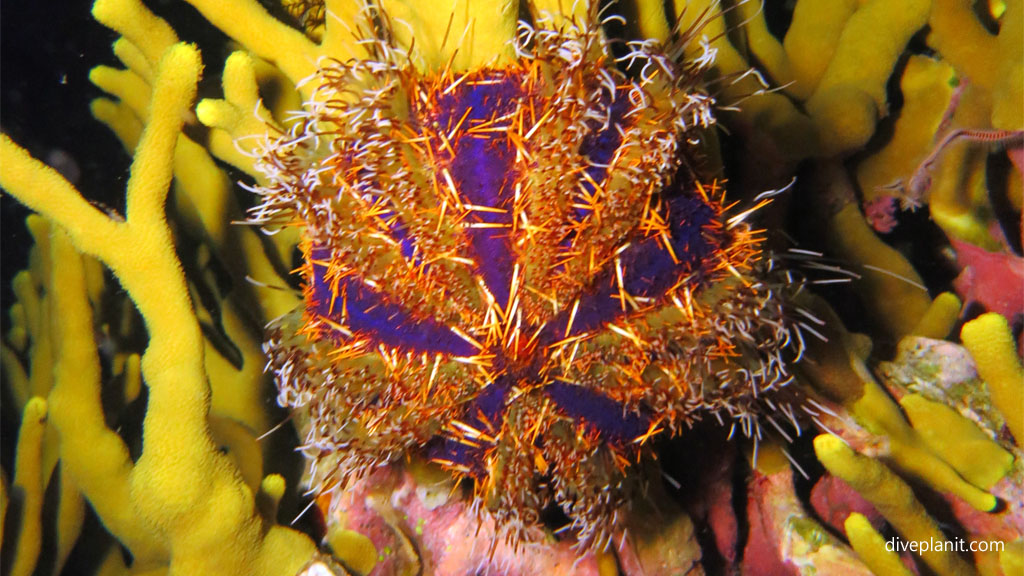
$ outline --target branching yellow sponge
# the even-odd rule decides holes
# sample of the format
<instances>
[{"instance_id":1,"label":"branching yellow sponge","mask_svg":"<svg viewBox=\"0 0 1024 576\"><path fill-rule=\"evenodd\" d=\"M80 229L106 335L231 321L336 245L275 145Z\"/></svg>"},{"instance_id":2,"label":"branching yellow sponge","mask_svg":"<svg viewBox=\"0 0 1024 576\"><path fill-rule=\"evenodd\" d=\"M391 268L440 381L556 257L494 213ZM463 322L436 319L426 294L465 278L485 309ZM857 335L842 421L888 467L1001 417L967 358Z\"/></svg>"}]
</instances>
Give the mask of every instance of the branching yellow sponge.
<instances>
[{"instance_id":1,"label":"branching yellow sponge","mask_svg":"<svg viewBox=\"0 0 1024 576\"><path fill-rule=\"evenodd\" d=\"M813 94L834 55L844 28L858 6L857 0L824 0L808 1L804 0L796 4L791 23L784 40L784 47L794 75L794 84L787 88L787 92L800 100L804 100Z\"/></svg>"},{"instance_id":2,"label":"branching yellow sponge","mask_svg":"<svg viewBox=\"0 0 1024 576\"><path fill-rule=\"evenodd\" d=\"M13 487L15 492L21 495L22 513L13 565L10 570L11 576L30 576L33 572L40 553L42 542L42 523L41 519L44 491L41 461L43 436L46 426L47 402L42 398L34 397L29 400L24 408L17 446Z\"/></svg>"},{"instance_id":3,"label":"branching yellow sponge","mask_svg":"<svg viewBox=\"0 0 1024 576\"><path fill-rule=\"evenodd\" d=\"M870 374L851 336L840 329L836 329L832 340L844 343L842 347L811 344L810 352L816 359L814 365L802 365L801 369L814 383L815 387L846 407L858 422L887 446L886 454L889 464L902 473L920 479L937 490L957 495L979 511L988 511L994 508L997 502L996 498L978 487L999 477L1005 472L1005 454L992 463L970 465L960 460L953 454L948 461L943 442L957 445L961 451L963 438L951 439L929 428L935 425L946 426L945 422L936 423L934 415L923 409L914 414L918 417L918 429L911 428L899 408ZM962 469L974 479L975 484L966 481L958 471ZM1003 452L997 448L991 455L1000 456ZM980 446L991 448L982 438ZM929 439L921 435L926 432L933 436ZM938 419L950 416L943 412ZM822 314L826 319L833 316Z\"/></svg>"},{"instance_id":4,"label":"branching yellow sponge","mask_svg":"<svg viewBox=\"0 0 1024 576\"><path fill-rule=\"evenodd\" d=\"M899 337L912 332L930 308L931 302L926 290L921 287L923 281L906 258L879 239L867 225L857 206L853 204L848 204L833 217L829 231L831 243L843 258L872 267L863 273L859 288L873 304L874 316L890 334Z\"/></svg>"},{"instance_id":5,"label":"branching yellow sponge","mask_svg":"<svg viewBox=\"0 0 1024 576\"><path fill-rule=\"evenodd\" d=\"M874 379L865 379L864 394L857 400L848 406L859 422L876 435L886 438L889 444L889 456L893 465L901 471L924 481L937 490L957 495L979 511L990 511L998 504L995 497L964 480L944 458L942 453L934 451L915 429L911 428L896 405Z\"/></svg>"},{"instance_id":6,"label":"branching yellow sponge","mask_svg":"<svg viewBox=\"0 0 1024 576\"><path fill-rule=\"evenodd\" d=\"M895 195L899 193L898 187L910 179L921 162L932 150L936 134L953 92L954 72L950 64L924 56L910 56L900 82L900 87L904 102L893 127L893 136L882 149L866 158L857 168L856 175L865 203L884 195Z\"/></svg>"},{"instance_id":7,"label":"branching yellow sponge","mask_svg":"<svg viewBox=\"0 0 1024 576\"><path fill-rule=\"evenodd\" d=\"M367 2L360 0L332 0L325 2L327 12L333 16L326 19L321 42L316 44L299 31L272 17L258 2L246 0L188 0L206 19L253 54L274 64L296 85L315 74L318 60L324 56L342 61L367 56L365 48L358 43L356 32L359 28L372 25L366 19ZM306 83L301 90L304 97L309 98L315 89L314 83Z\"/></svg>"},{"instance_id":8,"label":"branching yellow sponge","mask_svg":"<svg viewBox=\"0 0 1024 576\"><path fill-rule=\"evenodd\" d=\"M895 4L881 0L872 0L864 3L847 21L832 58L814 92L807 101L807 109L819 127L822 155L827 156L854 150L864 145L873 134L878 119L888 113L884 87L909 38L926 23L929 2L920 0Z\"/></svg>"},{"instance_id":9,"label":"branching yellow sponge","mask_svg":"<svg viewBox=\"0 0 1024 576\"><path fill-rule=\"evenodd\" d=\"M858 513L851 513L847 518L844 524L846 534L851 546L857 554L876 576L911 576L911 572L904 566L895 552L887 548L884 538L874 528L866 517Z\"/></svg>"},{"instance_id":10,"label":"branching yellow sponge","mask_svg":"<svg viewBox=\"0 0 1024 576\"><path fill-rule=\"evenodd\" d=\"M950 292L943 292L936 297L923 316L910 334L927 338L940 339L945 338L953 328L959 316L963 304L956 295Z\"/></svg>"},{"instance_id":11,"label":"branching yellow sponge","mask_svg":"<svg viewBox=\"0 0 1024 576\"><path fill-rule=\"evenodd\" d=\"M411 60L421 70L439 70L448 65L459 71L476 69L489 65L498 65L509 62L515 55L512 44L515 37L519 3L508 0L493 1L490 9L469 11L471 0L445 0L429 3L406 0L382 0L380 6L393 22L398 23L392 29L398 43L409 47Z\"/></svg>"},{"instance_id":12,"label":"branching yellow sponge","mask_svg":"<svg viewBox=\"0 0 1024 576\"><path fill-rule=\"evenodd\" d=\"M1014 457L991 439L974 423L944 404L931 401L917 394L908 394L899 401L914 428L935 454L941 455L964 479L981 488L988 489L1006 475L1013 463Z\"/></svg>"},{"instance_id":13,"label":"branching yellow sponge","mask_svg":"<svg viewBox=\"0 0 1024 576\"><path fill-rule=\"evenodd\" d=\"M1014 340L1006 319L997 313L987 313L965 324L961 332L962 341L975 360L980 377L988 384L993 402L1002 415L1018 446L1024 445L1024 371L1014 348Z\"/></svg>"},{"instance_id":14,"label":"branching yellow sponge","mask_svg":"<svg viewBox=\"0 0 1024 576\"><path fill-rule=\"evenodd\" d=\"M246 486L238 469L216 448L207 425L210 391L205 370L202 337L163 211L173 168L173 156L185 112L194 98L200 67L198 51L188 45L174 45L161 60L152 88L148 120L137 150L128 187L125 221L112 220L88 204L68 183L5 137L0 138L0 159L4 165L0 186L66 230L77 248L99 258L112 269L146 321L151 340L141 362L141 371L150 392L144 425L143 452L126 477L131 511L146 533L169 552L171 574L225 573L273 574L294 573L314 554L315 547L304 535L266 523L256 512L253 491ZM154 552L154 563L160 563L160 552Z\"/></svg>"},{"instance_id":15,"label":"branching yellow sponge","mask_svg":"<svg viewBox=\"0 0 1024 576\"><path fill-rule=\"evenodd\" d=\"M827 433L815 438L814 445L817 456L829 472L842 479L873 504L905 540L929 541L934 539L942 541L945 537L914 495L912 488L880 462L855 452L840 439ZM972 569L953 552L931 551L921 553L921 557L928 566L941 576L973 573Z\"/></svg>"},{"instance_id":16,"label":"branching yellow sponge","mask_svg":"<svg viewBox=\"0 0 1024 576\"><path fill-rule=\"evenodd\" d=\"M964 86L949 127L950 131L964 129L978 133L992 130L1009 131L1024 131L1024 108L1020 104L1024 95L1024 4L1019 0L1007 0L999 17L998 34L990 33L974 11L974 3L967 0L933 0L931 9L927 42L947 62L952 65ZM948 148L938 160L933 171L929 205L933 220L949 235L993 250L1001 244L989 233L991 206L986 178L988 146L961 140ZM1020 180L1011 177L1014 187L1008 195L1012 198L1021 196Z\"/></svg>"},{"instance_id":17,"label":"branching yellow sponge","mask_svg":"<svg viewBox=\"0 0 1024 576\"><path fill-rule=\"evenodd\" d=\"M242 170L259 181L261 177L254 167L253 150L260 136L266 133L268 125L277 125L270 113L260 102L253 58L247 53L238 51L232 54L225 63L222 84L225 97L221 99L202 99L196 107L197 118L205 125L213 129L209 145L212 153L219 158Z\"/></svg>"}]
</instances>

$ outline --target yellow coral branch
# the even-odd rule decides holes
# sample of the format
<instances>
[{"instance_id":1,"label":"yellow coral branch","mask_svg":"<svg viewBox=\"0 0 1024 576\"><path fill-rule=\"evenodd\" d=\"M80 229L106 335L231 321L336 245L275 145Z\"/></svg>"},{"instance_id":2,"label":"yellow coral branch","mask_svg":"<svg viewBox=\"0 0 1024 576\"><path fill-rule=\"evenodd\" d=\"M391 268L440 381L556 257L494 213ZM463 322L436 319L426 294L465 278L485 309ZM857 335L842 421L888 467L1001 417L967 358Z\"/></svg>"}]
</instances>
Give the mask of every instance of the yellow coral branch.
<instances>
[{"instance_id":1,"label":"yellow coral branch","mask_svg":"<svg viewBox=\"0 0 1024 576\"><path fill-rule=\"evenodd\" d=\"M998 43L996 37L989 34L978 20L973 10L973 3L969 0L933 0L928 22L929 26L928 43L942 54L943 58L954 66L961 77L971 77L971 82L989 88L994 84L996 68L993 64L997 59Z\"/></svg>"},{"instance_id":2,"label":"yellow coral branch","mask_svg":"<svg viewBox=\"0 0 1024 576\"><path fill-rule=\"evenodd\" d=\"M26 405L23 412L16 453L13 489L22 499L21 519L13 565L10 570L11 576L30 576L35 568L42 544L42 511L44 491L41 456L43 435L46 427L47 402L42 398L33 396Z\"/></svg>"},{"instance_id":3,"label":"yellow coral branch","mask_svg":"<svg viewBox=\"0 0 1024 576\"><path fill-rule=\"evenodd\" d=\"M15 275L12 283L15 295L25 311L28 337L31 344L29 352L28 388L20 395L25 401L32 396L45 397L52 385L52 373L48 368L52 363L52 353L50 337L49 309L45 296L38 293L29 273L22 271Z\"/></svg>"},{"instance_id":4,"label":"yellow coral branch","mask_svg":"<svg viewBox=\"0 0 1024 576\"><path fill-rule=\"evenodd\" d=\"M895 3L885 0L868 0L848 20L833 56L814 93L807 101L807 108L819 127L823 157L848 153L862 147L873 135L877 120L887 113L885 92L888 79L909 38L926 23L929 4L928 0L917 0Z\"/></svg>"},{"instance_id":5,"label":"yellow coral branch","mask_svg":"<svg viewBox=\"0 0 1024 576\"><path fill-rule=\"evenodd\" d=\"M990 250L998 250L1000 245L989 233L987 219L979 214L979 210L989 210L987 200L977 203L980 198L989 193L985 182L988 151L971 142L956 142L942 156L934 173L929 203L932 219L949 235ZM968 86L959 108L966 112L955 115L956 125L978 126L987 124L986 118L991 105L987 95L979 94L978 87ZM980 99L986 100L984 104L976 101ZM963 100L976 100L969 103Z\"/></svg>"},{"instance_id":6,"label":"yellow coral branch","mask_svg":"<svg viewBox=\"0 0 1024 576\"><path fill-rule=\"evenodd\" d=\"M487 4L475 3L470 0L380 0L380 6L388 18L391 30L398 43L410 50L414 63L423 70L440 70L449 65L456 71L469 70L487 65L503 64L515 56L511 44L515 37L518 9L517 3L509 0L500 0Z\"/></svg>"},{"instance_id":7,"label":"yellow coral branch","mask_svg":"<svg viewBox=\"0 0 1024 576\"><path fill-rule=\"evenodd\" d=\"M843 87L868 93L877 110L884 113L886 107L886 83L909 38L926 24L930 5L929 0L908 0L897 4L886 0L868 0L849 18L832 58L815 92L807 103L813 109L818 98L837 88Z\"/></svg>"},{"instance_id":8,"label":"yellow coral branch","mask_svg":"<svg viewBox=\"0 0 1024 576\"><path fill-rule=\"evenodd\" d=\"M943 535L906 483L878 461L856 453L837 437L823 433L814 439L814 445L817 456L828 471L844 480L875 506L878 510L893 526L905 540L927 541L944 539ZM973 574L974 570L952 552L931 550L920 554L929 567L941 576L952 575Z\"/></svg>"},{"instance_id":9,"label":"yellow coral branch","mask_svg":"<svg viewBox=\"0 0 1024 576\"><path fill-rule=\"evenodd\" d=\"M152 63L147 59L145 55L138 47L125 37L121 37L115 41L112 48L115 55L125 66L128 69L143 79L148 83L152 83L154 78L155 70Z\"/></svg>"},{"instance_id":10,"label":"yellow coral branch","mask_svg":"<svg viewBox=\"0 0 1024 576\"><path fill-rule=\"evenodd\" d=\"M864 515L857 513L852 513L847 518L844 524L844 529L852 547L860 558L876 576L911 576L911 572L904 566L895 552L886 548L885 540L873 527Z\"/></svg>"},{"instance_id":11,"label":"yellow coral branch","mask_svg":"<svg viewBox=\"0 0 1024 576\"><path fill-rule=\"evenodd\" d=\"M928 155L934 145L935 136L953 93L953 70L950 64L923 56L914 55L910 57L900 82L904 103L893 129L893 136L884 148L864 160L857 168L856 175L864 200L868 202L884 194L896 196L909 185L918 166Z\"/></svg>"},{"instance_id":12,"label":"yellow coral branch","mask_svg":"<svg viewBox=\"0 0 1024 576\"><path fill-rule=\"evenodd\" d=\"M157 17L138 0L97 0L93 6L92 14L96 20L127 38L144 56L152 69L156 69L157 65L167 49L178 41L177 36L172 28L163 20Z\"/></svg>"},{"instance_id":13,"label":"yellow coral branch","mask_svg":"<svg viewBox=\"0 0 1024 576\"><path fill-rule=\"evenodd\" d=\"M769 32L763 9L762 2L738 2L736 6L743 23L743 30L745 34L749 50L764 69L770 76L774 85L785 86L793 81L793 74L789 57L782 44Z\"/></svg>"},{"instance_id":14,"label":"yellow coral branch","mask_svg":"<svg viewBox=\"0 0 1024 576\"><path fill-rule=\"evenodd\" d=\"M907 424L898 408L861 365L863 372L861 377L865 384L863 395L852 406L853 413L870 431L888 439L890 447L889 455L895 467L925 481L936 489L954 494L964 499L969 504L980 511L991 511L997 504L995 497L967 482L937 453L932 451L916 431Z\"/></svg>"},{"instance_id":15,"label":"yellow coral branch","mask_svg":"<svg viewBox=\"0 0 1024 576\"><path fill-rule=\"evenodd\" d=\"M275 64L296 84L316 72L317 60L320 55L316 45L300 32L276 20L255 0L187 0L213 25L257 55ZM346 55L338 55L342 60Z\"/></svg>"},{"instance_id":16,"label":"yellow coral branch","mask_svg":"<svg viewBox=\"0 0 1024 576\"><path fill-rule=\"evenodd\" d=\"M991 439L971 421L944 404L931 401L917 394L908 394L901 399L900 403L914 428L935 454L939 454L966 480L983 489L989 489L1007 474L1013 463L1014 457Z\"/></svg>"},{"instance_id":17,"label":"yellow coral branch","mask_svg":"<svg viewBox=\"0 0 1024 576\"><path fill-rule=\"evenodd\" d=\"M96 86L102 90L116 97L131 109L140 120L145 120L148 115L148 108L150 101L150 88L144 79L131 70L119 69L106 66L97 66L90 71L89 80Z\"/></svg>"},{"instance_id":18,"label":"yellow coral branch","mask_svg":"<svg viewBox=\"0 0 1024 576\"><path fill-rule=\"evenodd\" d=\"M286 489L286 482L284 478L278 474L270 474L263 478L260 484L259 492L257 494L257 505L261 515L269 521L275 521L278 513L278 507Z\"/></svg>"},{"instance_id":19,"label":"yellow coral branch","mask_svg":"<svg viewBox=\"0 0 1024 576\"><path fill-rule=\"evenodd\" d=\"M987 313L965 324L961 332L962 341L977 363L979 375L989 387L993 403L1003 416L1018 446L1024 445L1024 371L1014 349L1014 341L1006 319L995 313Z\"/></svg>"},{"instance_id":20,"label":"yellow coral branch","mask_svg":"<svg viewBox=\"0 0 1024 576\"><path fill-rule=\"evenodd\" d=\"M35 214L26 218L26 225L36 242L29 253L29 268L27 274L20 274L15 277L15 291L21 300L29 321L27 335L31 343L29 354L29 385L23 396L35 396L45 398L54 383L52 367L54 356L53 332L52 323L58 321L61 311L52 309L53 299L50 295L51 263L49 247L50 224ZM41 462L41 480L43 487L48 485L58 457L56 433L52 427L47 427L43 438ZM24 404L18 404L19 410Z\"/></svg>"},{"instance_id":21,"label":"yellow coral branch","mask_svg":"<svg viewBox=\"0 0 1024 576\"><path fill-rule=\"evenodd\" d=\"M60 574L80 534L85 518L85 505L78 484L62 468L60 474L60 491L56 524L57 540L57 548L55 562L54 574Z\"/></svg>"},{"instance_id":22,"label":"yellow coral branch","mask_svg":"<svg viewBox=\"0 0 1024 576\"><path fill-rule=\"evenodd\" d=\"M251 428L240 422L229 417L211 413L209 420L211 436L216 443L227 455L238 470L243 482L255 493L259 488L262 480L263 468L263 460L258 441L256 436ZM250 381L250 387L259 391L259 386L252 386Z\"/></svg>"},{"instance_id":23,"label":"yellow coral branch","mask_svg":"<svg viewBox=\"0 0 1024 576\"><path fill-rule=\"evenodd\" d=\"M130 403L137 399L141 391L141 359L139 355L135 354L131 354L126 357L123 371L124 381L123 387L124 387L125 402Z\"/></svg>"},{"instance_id":24,"label":"yellow coral branch","mask_svg":"<svg viewBox=\"0 0 1024 576\"><path fill-rule=\"evenodd\" d=\"M999 565L1004 575L1017 574L1024 572L1024 541L1016 540L999 553Z\"/></svg>"},{"instance_id":25,"label":"yellow coral branch","mask_svg":"<svg viewBox=\"0 0 1024 576\"><path fill-rule=\"evenodd\" d=\"M108 246L117 246L126 240L123 226L107 217L83 199L71 185L55 171L34 159L23 149L14 144L7 135L0 134L0 162L5 168L0 174L0 186L16 197L30 208L48 217L71 233L82 250L94 254L104 253Z\"/></svg>"},{"instance_id":26,"label":"yellow coral branch","mask_svg":"<svg viewBox=\"0 0 1024 576\"><path fill-rule=\"evenodd\" d=\"M6 345L0 344L0 363L3 369L6 382L14 397L15 402L19 406L24 406L29 397L30 382L29 377L14 351Z\"/></svg>"},{"instance_id":27,"label":"yellow coral branch","mask_svg":"<svg viewBox=\"0 0 1024 576\"><path fill-rule=\"evenodd\" d=\"M40 327L40 309L41 305L40 296L32 279L30 270L22 270L15 274L11 284L18 305L25 333L25 347L29 344L31 336L37 335Z\"/></svg>"},{"instance_id":28,"label":"yellow coral branch","mask_svg":"<svg viewBox=\"0 0 1024 576\"><path fill-rule=\"evenodd\" d=\"M343 523L334 523L327 530L326 541L330 547L334 557L340 560L348 567L360 574L370 574L377 563L380 554L373 544L372 540L358 531L345 529Z\"/></svg>"},{"instance_id":29,"label":"yellow coral branch","mask_svg":"<svg viewBox=\"0 0 1024 576\"><path fill-rule=\"evenodd\" d=\"M734 78L722 85L719 101L731 106L742 103L736 113L741 122L769 135L776 145L776 150L787 159L801 159L813 155L820 149L816 129L811 119L798 110L791 100L779 93L768 91L751 72L751 66L729 41L720 3L708 0L674 2L677 25L680 30L697 30L697 39L706 38L717 52L714 67L724 76ZM686 49L686 56L692 58L700 55L701 45L693 41Z\"/></svg>"},{"instance_id":30,"label":"yellow coral branch","mask_svg":"<svg viewBox=\"0 0 1024 576\"><path fill-rule=\"evenodd\" d=\"M82 259L62 232L53 237L54 284L60 288L54 292L54 306L62 311L62 322L57 324L58 360L55 370L56 386L50 395L51 419L61 438L62 473L71 476L90 502L108 530L132 552L137 568L151 568L167 561L168 551L136 518L130 499L129 477L133 467L127 447L118 435L106 427L100 395L101 370L93 335L92 314L86 296Z\"/></svg>"},{"instance_id":31,"label":"yellow coral branch","mask_svg":"<svg viewBox=\"0 0 1024 576\"><path fill-rule=\"evenodd\" d=\"M325 55L343 61L365 55L363 50L357 43L371 33L369 12L371 8L370 0L325 0L326 16L325 27L320 47L321 52Z\"/></svg>"},{"instance_id":32,"label":"yellow coral branch","mask_svg":"<svg viewBox=\"0 0 1024 576\"><path fill-rule=\"evenodd\" d=\"M659 0L636 0L637 19L636 26L641 38L648 38L663 42L668 41L671 31L664 9L665 3ZM586 15L585 11L588 7L583 2L579 2L580 7L574 15L578 18L582 18ZM570 10L564 10L561 14L568 14ZM539 7L537 11L545 9Z\"/></svg>"},{"instance_id":33,"label":"yellow coral branch","mask_svg":"<svg viewBox=\"0 0 1024 576\"><path fill-rule=\"evenodd\" d=\"M211 346L207 347L206 368L212 383L211 411L216 415L226 417L260 434L268 427L264 406L265 400L264 389L263 358L258 338L245 325L234 302L226 302L221 309L223 326L227 335L238 349L243 359L243 365L237 369ZM257 486L262 476L262 469L259 469L253 487Z\"/></svg>"},{"instance_id":34,"label":"yellow coral branch","mask_svg":"<svg viewBox=\"0 0 1024 576\"><path fill-rule=\"evenodd\" d=\"M818 315L830 320L830 342L840 342L841 346L809 342L809 353L816 361L812 364L802 365L801 370L811 378L816 388L845 405L860 424L877 437L888 449L882 451L897 469L924 481L936 489L958 495L978 510L989 511L998 503L992 495L967 482L938 454L932 451L921 437L905 420L899 408L874 379L864 363L867 353L856 349L854 338L843 330L834 314L818 302L810 299L807 303Z\"/></svg>"},{"instance_id":35,"label":"yellow coral branch","mask_svg":"<svg viewBox=\"0 0 1024 576\"><path fill-rule=\"evenodd\" d=\"M222 251L230 233L231 222L240 217L240 211L232 193L233 184L227 176L216 164L204 148L182 134L177 140L174 156L174 169L177 205L183 221L199 236L207 236L215 250Z\"/></svg>"},{"instance_id":36,"label":"yellow coral branch","mask_svg":"<svg viewBox=\"0 0 1024 576\"><path fill-rule=\"evenodd\" d=\"M255 169L252 155L259 139L268 133L268 125L277 126L270 113L262 104L259 96L254 62L250 55L244 52L233 52L226 61L222 81L225 99L202 99L196 107L196 115L203 124L212 128L210 151L219 158L258 179L262 177Z\"/></svg>"},{"instance_id":37,"label":"yellow coral branch","mask_svg":"<svg viewBox=\"0 0 1024 576\"><path fill-rule=\"evenodd\" d=\"M227 250L241 250L257 278L271 284L280 281L277 275L262 273L269 269L262 248L255 250L249 238L255 231L232 229L228 224L242 216L233 198L231 183L203 148L184 135L179 135L174 156L175 189L179 209L186 224L200 237L207 237L224 262L230 266L237 261L237 254L227 254ZM223 81L226 100L205 100L196 108L201 121L216 128L212 135L211 148L240 168L253 173L252 158L239 152L235 142L251 142L267 131L267 124L275 125L269 111L261 104L253 61L246 53L236 52L226 62ZM118 97L121 101L116 104L101 100L94 103L94 114L109 124L130 150L134 150L142 128L139 120L147 119L151 90L141 77L130 71L100 67L93 70L92 77L96 85ZM267 317L275 317L295 306L295 297L284 298L275 292L263 293L275 312ZM239 273L235 279L240 286L245 280Z\"/></svg>"},{"instance_id":38,"label":"yellow coral branch","mask_svg":"<svg viewBox=\"0 0 1024 576\"><path fill-rule=\"evenodd\" d=\"M136 516L172 550L172 573L294 573L314 552L313 544L299 533L276 527L265 529L255 511L252 492L244 486L238 472L212 442L207 425L209 393L203 362L203 342L164 215L164 203L170 183L173 152L180 133L183 115L192 100L200 68L198 53L190 46L176 45L162 58L153 87L150 117L137 151L128 187L127 222L117 223L105 218L85 203L72 187L5 138L0 142L0 156L6 167L0 181L11 193L67 228L75 244L103 259L114 271L144 317L151 340L142 361L142 373L150 390L143 437L143 451L130 475L130 494Z\"/></svg>"},{"instance_id":39,"label":"yellow coral branch","mask_svg":"<svg viewBox=\"0 0 1024 576\"><path fill-rule=\"evenodd\" d=\"M920 277L910 263L898 252L881 241L867 225L856 204L847 204L833 219L829 229L830 243L839 256L850 262L855 262L867 268L858 284L865 300L871 303L875 317L889 334L899 337L909 333L915 328L930 307L931 301Z\"/></svg>"},{"instance_id":40,"label":"yellow coral branch","mask_svg":"<svg viewBox=\"0 0 1024 576\"><path fill-rule=\"evenodd\" d=\"M19 302L14 302L9 309L9 316L11 323L11 327L7 334L7 340L13 349L19 352L24 352L28 344L28 338L27 323L24 306ZM25 399L18 404L23 405Z\"/></svg>"},{"instance_id":41,"label":"yellow coral branch","mask_svg":"<svg viewBox=\"0 0 1024 576\"><path fill-rule=\"evenodd\" d=\"M916 326L911 330L910 334L923 337L937 339L945 338L953 328L960 313L962 306L960 299L954 294L949 292L943 292L936 297Z\"/></svg>"},{"instance_id":42,"label":"yellow coral branch","mask_svg":"<svg viewBox=\"0 0 1024 576\"><path fill-rule=\"evenodd\" d=\"M26 218L25 223L35 243L29 254L29 272L33 280L35 288L43 292L48 288L51 269L49 243L50 223L38 215L32 214Z\"/></svg>"},{"instance_id":43,"label":"yellow coral branch","mask_svg":"<svg viewBox=\"0 0 1024 576\"><path fill-rule=\"evenodd\" d=\"M998 129L1013 130L1024 130L1024 106L1020 106L1024 99L1024 57L1022 47L1024 43L1024 3L1020 0L1008 0L1005 5L1006 10L1001 19L1001 26L998 38L1000 59L997 71L997 81L993 87L994 99L991 118L992 126Z\"/></svg>"},{"instance_id":44,"label":"yellow coral branch","mask_svg":"<svg viewBox=\"0 0 1024 576\"><path fill-rule=\"evenodd\" d=\"M527 3L536 19L544 14L553 19L554 26L558 27L574 19L577 23L583 21L589 11L591 2L587 0L533 0ZM653 0L638 0L638 10L641 20L646 19L657 3L657 9L661 10L661 16L664 21L664 3L658 3ZM655 35L648 37L663 39ZM667 28L667 22L663 25ZM640 29L644 29L642 24Z\"/></svg>"},{"instance_id":45,"label":"yellow coral branch","mask_svg":"<svg viewBox=\"0 0 1024 576\"><path fill-rule=\"evenodd\" d=\"M786 91L798 99L805 99L813 93L833 56L845 25L858 6L858 0L802 0L796 4L783 44L794 76L794 84Z\"/></svg>"},{"instance_id":46,"label":"yellow coral branch","mask_svg":"<svg viewBox=\"0 0 1024 576\"><path fill-rule=\"evenodd\" d=\"M126 215L127 224L136 240L147 240L144 246L170 257L173 252L164 215L164 205L172 176L172 167L167 161L173 155L185 114L193 100L201 66L197 52L193 46L177 45L164 55L153 91L149 117L131 168L131 176L127 184ZM106 255L108 259L123 260L117 263L127 268L139 268L138 258L123 258L129 254L112 255L109 246ZM147 287L153 283L147 280Z\"/></svg>"},{"instance_id":47,"label":"yellow coral branch","mask_svg":"<svg viewBox=\"0 0 1024 576\"><path fill-rule=\"evenodd\" d=\"M90 103L90 110L94 118L107 125L114 133L128 152L133 153L141 137L143 126L138 117L129 109L127 105L104 98L97 98Z\"/></svg>"}]
</instances>

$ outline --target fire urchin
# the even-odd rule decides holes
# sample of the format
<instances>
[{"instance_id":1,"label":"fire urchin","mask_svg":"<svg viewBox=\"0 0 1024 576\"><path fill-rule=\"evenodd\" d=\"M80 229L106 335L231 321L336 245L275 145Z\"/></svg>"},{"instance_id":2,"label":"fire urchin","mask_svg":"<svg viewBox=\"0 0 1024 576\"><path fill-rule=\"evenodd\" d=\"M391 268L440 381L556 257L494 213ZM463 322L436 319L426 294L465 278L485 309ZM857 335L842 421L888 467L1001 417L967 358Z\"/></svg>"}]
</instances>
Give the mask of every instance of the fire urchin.
<instances>
[{"instance_id":1,"label":"fire urchin","mask_svg":"<svg viewBox=\"0 0 1024 576\"><path fill-rule=\"evenodd\" d=\"M651 42L629 44L625 60L641 71L631 78L617 68L594 13L588 22L555 26L549 21L521 24L514 63L472 70L424 72L386 38L365 41L375 58L320 64L317 90L292 131L267 138L257 164L265 179L251 220L265 226L301 226L305 306L274 326L265 345L284 406L303 411L309 423L303 449L313 461L313 482L323 491L335 490L374 469L415 453L473 482L476 501L517 541L540 522L542 509L554 504L564 510L580 543L594 547L607 546L635 483L635 469L657 434L678 434L703 415L712 414L756 436L763 399L792 380L786 363L803 353L801 330L788 318L785 293L766 279L772 265L762 246L763 236L744 220L751 210L734 210L715 181L701 182L695 143L713 123L714 100L700 85L713 56L705 44L705 58L681 63L681 46L695 39L691 33L666 50ZM787 405L767 403L794 419Z\"/></svg>"}]
</instances>

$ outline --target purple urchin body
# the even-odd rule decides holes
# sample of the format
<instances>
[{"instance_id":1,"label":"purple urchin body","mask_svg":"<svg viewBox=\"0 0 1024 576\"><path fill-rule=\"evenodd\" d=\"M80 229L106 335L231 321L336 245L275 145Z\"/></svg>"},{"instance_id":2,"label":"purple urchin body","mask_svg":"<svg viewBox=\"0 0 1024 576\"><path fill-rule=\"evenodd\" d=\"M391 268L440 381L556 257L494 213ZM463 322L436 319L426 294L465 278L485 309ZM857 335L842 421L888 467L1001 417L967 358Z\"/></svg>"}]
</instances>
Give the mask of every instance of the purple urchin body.
<instances>
[{"instance_id":1,"label":"purple urchin body","mask_svg":"<svg viewBox=\"0 0 1024 576\"><path fill-rule=\"evenodd\" d=\"M503 68L422 73L389 48L382 62L354 61L322 68L318 95L308 106L306 122L290 136L269 143L259 163L270 182L261 189L260 222L303 226L306 306L273 330L266 345L284 405L303 410L310 421L305 450L316 461L314 480L325 491L413 453L474 481L477 500L516 538L538 522L543 507L560 505L582 543L606 545L633 484L628 471L644 456L648 439L662 432L675 433L709 410L733 417L747 427L754 421L756 396L789 382L783 351L791 341L781 299L757 279L766 263L757 233L739 219L728 220L719 188L700 184L680 168L702 126L686 125L686 118L710 118L692 67L635 82L615 70L599 33L591 29L535 30L530 57Z\"/></svg>"}]
</instances>

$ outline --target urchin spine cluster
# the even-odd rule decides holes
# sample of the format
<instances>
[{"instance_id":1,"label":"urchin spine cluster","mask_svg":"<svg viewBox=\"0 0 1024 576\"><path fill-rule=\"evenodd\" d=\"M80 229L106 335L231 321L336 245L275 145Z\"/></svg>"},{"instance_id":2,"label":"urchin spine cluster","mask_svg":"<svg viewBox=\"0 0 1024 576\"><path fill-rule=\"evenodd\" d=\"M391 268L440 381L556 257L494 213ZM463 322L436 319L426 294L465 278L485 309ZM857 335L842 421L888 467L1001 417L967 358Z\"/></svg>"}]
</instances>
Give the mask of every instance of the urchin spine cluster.
<instances>
[{"instance_id":1,"label":"urchin spine cluster","mask_svg":"<svg viewBox=\"0 0 1024 576\"><path fill-rule=\"evenodd\" d=\"M317 91L290 132L268 137L256 163L266 180L250 219L264 226L302 226L306 307L272 327L265 345L284 406L303 410L309 423L304 449L313 462L313 482L327 492L410 453L419 454L474 482L477 505L498 519L512 542L526 537L545 506L555 503L565 511L580 542L599 548L610 543L631 487L628 471L643 456L648 439L662 432L677 434L705 412L734 419L748 435L758 436L758 397L788 384L786 349L802 350L799 333L786 318L784 295L762 278L770 263L761 250L762 237L743 220L749 211L732 215L718 186L698 183L680 168L699 129L713 124L713 99L699 89L699 77L710 60L681 65L649 43L631 44L628 59L645 62L638 81L616 71L598 25L520 26L517 63L467 72L417 70L403 51L383 40L368 41L378 58L321 64Z\"/></svg>"}]
</instances>

